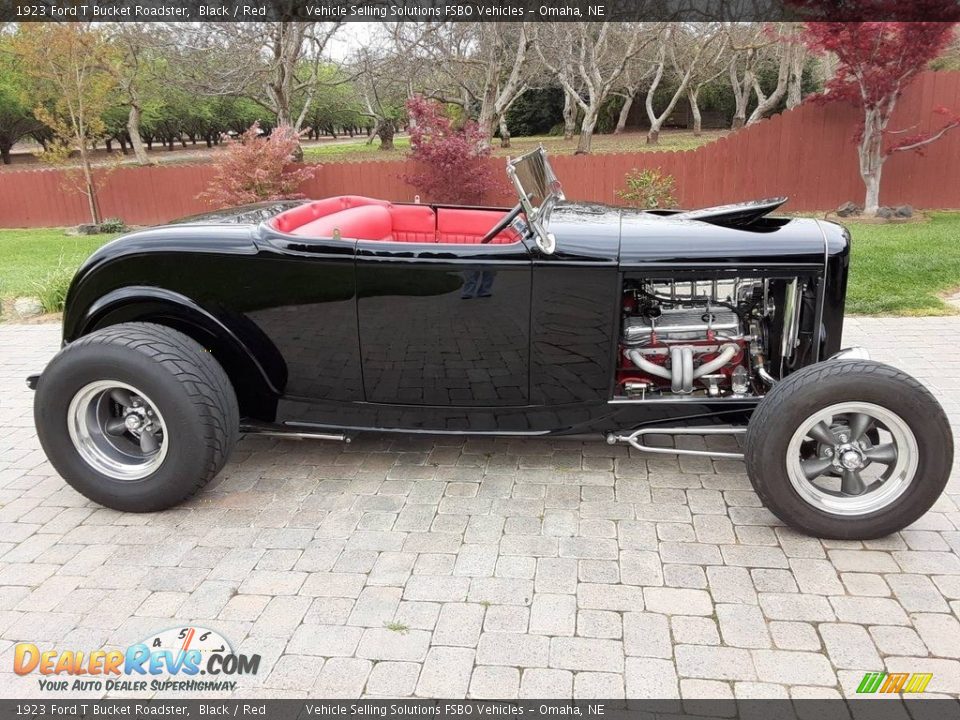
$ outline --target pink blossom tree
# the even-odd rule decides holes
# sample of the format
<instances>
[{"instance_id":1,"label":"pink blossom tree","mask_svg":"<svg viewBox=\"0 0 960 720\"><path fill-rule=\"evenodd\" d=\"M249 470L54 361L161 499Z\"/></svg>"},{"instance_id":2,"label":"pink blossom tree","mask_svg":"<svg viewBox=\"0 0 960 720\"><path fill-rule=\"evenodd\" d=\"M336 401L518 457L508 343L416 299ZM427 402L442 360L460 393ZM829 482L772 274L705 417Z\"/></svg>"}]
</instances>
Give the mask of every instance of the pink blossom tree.
<instances>
[{"instance_id":1,"label":"pink blossom tree","mask_svg":"<svg viewBox=\"0 0 960 720\"><path fill-rule=\"evenodd\" d=\"M461 128L456 128L439 103L417 96L407 101L406 106L410 121L410 135L413 160L421 167L418 171L404 176L405 181L417 188L433 202L454 204L480 204L486 194L497 186L492 170L486 162L491 150L483 134L475 122L467 120Z\"/></svg>"},{"instance_id":2,"label":"pink blossom tree","mask_svg":"<svg viewBox=\"0 0 960 720\"><path fill-rule=\"evenodd\" d=\"M292 161L299 147L300 135L287 125L282 125L274 129L269 136L262 136L258 121L236 139L227 141L226 148L214 162L216 169L215 174L206 191L197 196L217 207L226 207L271 200L303 198L303 194L298 192L299 184L313 176L314 168L299 166Z\"/></svg>"}]
</instances>

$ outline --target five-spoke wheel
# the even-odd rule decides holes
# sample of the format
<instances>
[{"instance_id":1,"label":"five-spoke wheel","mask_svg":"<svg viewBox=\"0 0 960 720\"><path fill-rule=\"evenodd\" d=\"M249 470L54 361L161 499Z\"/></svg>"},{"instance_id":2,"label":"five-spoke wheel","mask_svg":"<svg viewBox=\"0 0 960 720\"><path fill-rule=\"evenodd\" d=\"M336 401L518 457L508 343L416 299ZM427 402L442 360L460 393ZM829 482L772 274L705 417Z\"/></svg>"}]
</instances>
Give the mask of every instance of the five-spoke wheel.
<instances>
[{"instance_id":1,"label":"five-spoke wheel","mask_svg":"<svg viewBox=\"0 0 960 720\"><path fill-rule=\"evenodd\" d=\"M762 502L785 523L818 537L846 539L868 539L884 536L910 525L930 509L944 489L952 467L953 439L945 414L931 392L903 371L877 362L861 360L829 360L802 369L777 382L755 411L748 427L745 458L749 477Z\"/></svg>"}]
</instances>

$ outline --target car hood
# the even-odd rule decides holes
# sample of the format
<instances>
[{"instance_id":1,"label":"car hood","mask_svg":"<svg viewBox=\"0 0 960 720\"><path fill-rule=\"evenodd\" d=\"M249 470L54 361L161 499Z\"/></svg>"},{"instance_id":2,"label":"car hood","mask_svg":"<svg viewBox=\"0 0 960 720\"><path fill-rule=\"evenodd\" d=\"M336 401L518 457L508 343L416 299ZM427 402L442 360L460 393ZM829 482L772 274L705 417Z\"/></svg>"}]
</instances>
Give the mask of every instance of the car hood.
<instances>
[{"instance_id":1,"label":"car hood","mask_svg":"<svg viewBox=\"0 0 960 720\"><path fill-rule=\"evenodd\" d=\"M846 252L848 248L848 235L842 226L810 218L761 218L746 226L731 227L702 220L675 218L670 215L593 203L561 202L553 208L549 221L549 229L557 239L557 258L592 262L615 261L623 268L695 268L699 266L812 268L823 268L829 255Z\"/></svg>"}]
</instances>

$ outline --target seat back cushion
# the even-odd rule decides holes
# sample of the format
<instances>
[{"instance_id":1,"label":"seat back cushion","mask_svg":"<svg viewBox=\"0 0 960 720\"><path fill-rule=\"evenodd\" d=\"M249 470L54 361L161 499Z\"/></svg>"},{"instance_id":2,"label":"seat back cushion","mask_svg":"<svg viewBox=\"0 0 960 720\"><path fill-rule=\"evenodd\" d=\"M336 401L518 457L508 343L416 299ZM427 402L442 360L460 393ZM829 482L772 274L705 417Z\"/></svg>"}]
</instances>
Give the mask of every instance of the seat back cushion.
<instances>
[{"instance_id":1,"label":"seat back cushion","mask_svg":"<svg viewBox=\"0 0 960 720\"><path fill-rule=\"evenodd\" d=\"M436 243L436 216L432 208L427 205L398 205L390 204L389 209L392 222L393 236L394 241L401 242Z\"/></svg>"},{"instance_id":2,"label":"seat back cushion","mask_svg":"<svg viewBox=\"0 0 960 720\"><path fill-rule=\"evenodd\" d=\"M332 238L335 230L339 229L341 237L349 239L392 240L392 224L389 210L383 204L356 206L316 219L290 231L293 235L322 238Z\"/></svg>"},{"instance_id":3,"label":"seat back cushion","mask_svg":"<svg viewBox=\"0 0 960 720\"><path fill-rule=\"evenodd\" d=\"M437 212L437 239L438 243L463 244L471 244L478 243L495 224L503 218L505 213L497 210L484 210L445 208L439 208ZM515 231L511 228L507 228L493 239L491 243L502 244L511 243L517 241L518 237Z\"/></svg>"},{"instance_id":4,"label":"seat back cushion","mask_svg":"<svg viewBox=\"0 0 960 720\"><path fill-rule=\"evenodd\" d=\"M327 198L310 202L280 213L271 220L273 227L282 232L291 233L296 229L312 221L339 211L356 207L371 205L388 206L386 201L360 196L347 195Z\"/></svg>"}]
</instances>

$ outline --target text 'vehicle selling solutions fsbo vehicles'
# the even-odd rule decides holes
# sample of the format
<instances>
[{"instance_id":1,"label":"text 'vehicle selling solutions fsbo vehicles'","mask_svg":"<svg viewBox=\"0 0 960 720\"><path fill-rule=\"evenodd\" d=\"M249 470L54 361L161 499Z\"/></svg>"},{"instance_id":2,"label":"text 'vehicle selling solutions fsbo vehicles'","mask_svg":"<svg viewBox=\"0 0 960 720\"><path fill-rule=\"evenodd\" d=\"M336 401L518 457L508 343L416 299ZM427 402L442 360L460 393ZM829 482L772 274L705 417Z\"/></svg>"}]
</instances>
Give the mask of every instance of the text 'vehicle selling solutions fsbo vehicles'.
<instances>
[{"instance_id":1,"label":"text 'vehicle selling solutions fsbo vehicles'","mask_svg":"<svg viewBox=\"0 0 960 720\"><path fill-rule=\"evenodd\" d=\"M903 372L840 346L850 246L849 233L839 225L814 219L770 217L784 198L693 211L639 210L567 201L542 148L506 163L520 202L513 209L394 203L360 196L268 203L221 211L130 234L102 247L80 268L68 292L62 348L39 377L34 375L36 425L43 448L59 473L82 494L109 507L133 512L165 509L193 495L220 471L241 431L343 440L363 431L472 435L587 436L650 451L743 458L757 494L780 519L815 536L870 539L904 528L928 510L946 485L952 463L952 434L943 411L928 390ZM710 442L700 451L650 445L645 439L650 434L745 435L744 444Z\"/></svg>"}]
</instances>

